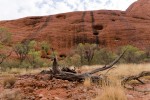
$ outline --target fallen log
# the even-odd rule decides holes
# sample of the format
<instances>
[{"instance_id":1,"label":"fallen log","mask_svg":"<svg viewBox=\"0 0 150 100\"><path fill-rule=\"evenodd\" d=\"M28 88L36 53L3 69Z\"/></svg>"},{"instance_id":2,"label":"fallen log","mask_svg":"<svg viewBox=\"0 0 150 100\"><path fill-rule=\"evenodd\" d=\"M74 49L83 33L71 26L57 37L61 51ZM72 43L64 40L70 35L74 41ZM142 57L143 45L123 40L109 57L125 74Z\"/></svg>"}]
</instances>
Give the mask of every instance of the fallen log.
<instances>
[{"instance_id":1,"label":"fallen log","mask_svg":"<svg viewBox=\"0 0 150 100\"><path fill-rule=\"evenodd\" d=\"M133 86L129 85L127 86L126 84L131 81L134 80L136 80L142 84L146 84L144 82L139 79L146 76L150 76L150 71L144 71L142 72L137 75L130 76L123 79L121 83L124 87L125 88L127 89L136 91L141 92L150 92L150 88L144 89L139 89Z\"/></svg>"},{"instance_id":2,"label":"fallen log","mask_svg":"<svg viewBox=\"0 0 150 100\"><path fill-rule=\"evenodd\" d=\"M111 63L109 65L105 65L105 66L92 70L92 71L79 74L80 73L67 72L59 69L58 66L56 59L56 58L54 59L53 64L52 70L53 74L52 72L54 78L59 79L71 81L76 81L81 82L85 80L86 78L90 77L90 78L93 82L98 81L96 82L103 80L103 77L99 76L93 76L94 73L95 75L95 73L109 69L114 65L121 59L125 52L125 50L122 54Z\"/></svg>"}]
</instances>

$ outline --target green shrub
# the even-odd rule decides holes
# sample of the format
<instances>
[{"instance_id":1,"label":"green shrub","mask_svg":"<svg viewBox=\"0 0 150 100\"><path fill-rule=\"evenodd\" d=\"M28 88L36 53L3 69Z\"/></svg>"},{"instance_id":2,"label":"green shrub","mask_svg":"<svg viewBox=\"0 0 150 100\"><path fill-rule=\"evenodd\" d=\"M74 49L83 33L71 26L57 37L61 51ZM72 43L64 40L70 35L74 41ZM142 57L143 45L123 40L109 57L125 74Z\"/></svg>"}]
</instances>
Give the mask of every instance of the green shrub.
<instances>
[{"instance_id":1,"label":"green shrub","mask_svg":"<svg viewBox=\"0 0 150 100\"><path fill-rule=\"evenodd\" d=\"M29 44L25 44L19 43L17 44L13 47L13 48L20 61L20 64L25 60L28 54L30 49L28 45Z\"/></svg>"},{"instance_id":2,"label":"green shrub","mask_svg":"<svg viewBox=\"0 0 150 100\"><path fill-rule=\"evenodd\" d=\"M28 60L33 68L35 68L43 66L43 62L44 63L41 59L41 52L40 51L36 51L33 49L29 51L28 56L29 54Z\"/></svg>"},{"instance_id":3,"label":"green shrub","mask_svg":"<svg viewBox=\"0 0 150 100\"><path fill-rule=\"evenodd\" d=\"M122 62L127 63L141 63L139 62L144 61L145 57L145 52L138 49L138 48L131 45L129 45L121 47L121 50L119 51L122 51L126 50L125 54L124 54Z\"/></svg>"},{"instance_id":4,"label":"green shrub","mask_svg":"<svg viewBox=\"0 0 150 100\"><path fill-rule=\"evenodd\" d=\"M44 41L41 43L41 49L45 51L46 53L47 55L48 53L48 52L50 49L50 47L48 43Z\"/></svg>"},{"instance_id":5,"label":"green shrub","mask_svg":"<svg viewBox=\"0 0 150 100\"><path fill-rule=\"evenodd\" d=\"M1 69L0 70L4 72L11 69L12 68L19 68L20 64L20 62L16 59L8 59L1 64L0 65Z\"/></svg>"},{"instance_id":6,"label":"green shrub","mask_svg":"<svg viewBox=\"0 0 150 100\"><path fill-rule=\"evenodd\" d=\"M92 61L92 64L108 64L113 61L116 57L117 55L114 53L104 48L105 49L95 50L95 52L94 57Z\"/></svg>"},{"instance_id":7,"label":"green shrub","mask_svg":"<svg viewBox=\"0 0 150 100\"><path fill-rule=\"evenodd\" d=\"M80 57L81 58L80 61L82 65L88 64L89 65L90 65L94 56L94 51L95 51L97 47L96 44L91 44L87 43L83 44L82 43L78 44L78 45L76 49L76 52Z\"/></svg>"}]
</instances>

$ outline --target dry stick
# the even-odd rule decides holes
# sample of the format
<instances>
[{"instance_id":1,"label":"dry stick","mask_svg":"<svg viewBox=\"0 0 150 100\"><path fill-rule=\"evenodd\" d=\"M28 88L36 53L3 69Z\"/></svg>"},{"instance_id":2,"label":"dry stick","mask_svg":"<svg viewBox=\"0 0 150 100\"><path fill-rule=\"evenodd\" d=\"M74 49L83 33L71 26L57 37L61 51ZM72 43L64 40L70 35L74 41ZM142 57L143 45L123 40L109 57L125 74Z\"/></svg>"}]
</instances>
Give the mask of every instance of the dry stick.
<instances>
[{"instance_id":1,"label":"dry stick","mask_svg":"<svg viewBox=\"0 0 150 100\"><path fill-rule=\"evenodd\" d=\"M120 56L111 63L108 65L101 67L103 68L98 68L87 73L83 73L86 74L94 74L100 71L103 71L108 69L112 67L114 66L112 65L115 65L122 57L126 51L126 49Z\"/></svg>"},{"instance_id":2,"label":"dry stick","mask_svg":"<svg viewBox=\"0 0 150 100\"><path fill-rule=\"evenodd\" d=\"M145 83L138 79L145 76L150 76L150 71L144 71L142 72L137 75L127 77L122 80L122 82L121 82L124 87L130 90L134 90L140 92L150 92L150 88L146 89L139 89L129 85L127 88L126 83L132 81L132 80L136 80L143 84L143 83Z\"/></svg>"},{"instance_id":3,"label":"dry stick","mask_svg":"<svg viewBox=\"0 0 150 100\"><path fill-rule=\"evenodd\" d=\"M59 73L53 74L55 78L65 80L74 81L78 81L79 82L85 79L85 78L90 76L93 81L103 80L102 79L102 77L96 76L92 76L92 74L97 73L97 72L106 70L110 68L112 68L112 66L118 62L121 58L125 52L125 50L120 56L111 63L110 64L105 66L101 68L96 68L98 69L93 70L90 72L83 73L79 74L68 72L60 71Z\"/></svg>"},{"instance_id":4,"label":"dry stick","mask_svg":"<svg viewBox=\"0 0 150 100\"><path fill-rule=\"evenodd\" d=\"M107 70L107 72L103 75L105 75L111 70L117 67L111 67L111 68Z\"/></svg>"}]
</instances>

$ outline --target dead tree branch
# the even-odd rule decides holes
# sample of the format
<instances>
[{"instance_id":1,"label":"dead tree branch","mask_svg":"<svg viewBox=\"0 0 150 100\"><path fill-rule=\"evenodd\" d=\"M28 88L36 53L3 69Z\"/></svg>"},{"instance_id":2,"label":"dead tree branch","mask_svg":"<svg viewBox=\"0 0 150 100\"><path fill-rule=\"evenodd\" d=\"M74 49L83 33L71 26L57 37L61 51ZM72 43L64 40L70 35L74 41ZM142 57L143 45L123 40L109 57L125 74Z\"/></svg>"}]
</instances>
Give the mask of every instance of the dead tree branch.
<instances>
[{"instance_id":1,"label":"dead tree branch","mask_svg":"<svg viewBox=\"0 0 150 100\"><path fill-rule=\"evenodd\" d=\"M142 72L137 75L127 77L122 80L122 85L126 88L130 90L134 90L140 92L150 92L150 88L146 89L139 89L129 85L127 87L126 85L127 83L133 80L136 80L142 84L146 84L144 82L139 79L146 76L150 76L150 71L144 71Z\"/></svg>"},{"instance_id":2,"label":"dead tree branch","mask_svg":"<svg viewBox=\"0 0 150 100\"><path fill-rule=\"evenodd\" d=\"M102 68L98 68L87 73L84 74L94 74L98 72L106 70L111 68L112 66L113 68L113 64L114 65L121 59L124 54L126 50L120 55L120 56L111 63L108 65L103 66Z\"/></svg>"},{"instance_id":3,"label":"dead tree branch","mask_svg":"<svg viewBox=\"0 0 150 100\"><path fill-rule=\"evenodd\" d=\"M119 61L125 52L125 50L122 54L111 63L110 64L100 68L98 68L89 72L83 73L82 74L76 73L68 72L61 70L59 70L56 58L54 59L53 64L52 70L53 74L53 77L59 79L72 81L76 81L80 82L84 80L86 79L84 78L90 77L93 82L94 80L94 82L102 80L103 78L99 76L92 76L92 74L94 74L98 72L106 70L112 68L113 66L114 65Z\"/></svg>"}]
</instances>

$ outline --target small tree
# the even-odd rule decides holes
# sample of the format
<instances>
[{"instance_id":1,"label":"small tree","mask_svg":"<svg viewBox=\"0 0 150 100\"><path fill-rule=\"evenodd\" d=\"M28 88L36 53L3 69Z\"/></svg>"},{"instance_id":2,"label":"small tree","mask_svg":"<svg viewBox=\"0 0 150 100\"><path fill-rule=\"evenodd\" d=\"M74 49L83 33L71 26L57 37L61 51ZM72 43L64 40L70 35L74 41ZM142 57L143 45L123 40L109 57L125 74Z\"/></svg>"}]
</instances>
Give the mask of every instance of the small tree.
<instances>
[{"instance_id":1,"label":"small tree","mask_svg":"<svg viewBox=\"0 0 150 100\"><path fill-rule=\"evenodd\" d=\"M89 66L90 65L92 60L94 56L94 51L95 51L97 47L96 44L90 44L86 43L84 49L85 52L84 53L85 60L86 58Z\"/></svg>"},{"instance_id":2,"label":"small tree","mask_svg":"<svg viewBox=\"0 0 150 100\"><path fill-rule=\"evenodd\" d=\"M85 44L80 43L77 47L77 50L76 50L79 55L80 55L81 59L81 64L83 64L84 59L87 60L88 65L90 65L94 55L94 50L96 50L96 45L94 44L85 43Z\"/></svg>"},{"instance_id":3,"label":"small tree","mask_svg":"<svg viewBox=\"0 0 150 100\"><path fill-rule=\"evenodd\" d=\"M121 47L121 51L127 50L126 51L126 53L123 58L124 60L124 62L129 63L138 63L142 60L144 59L145 52L138 49L138 48L131 45L129 45Z\"/></svg>"},{"instance_id":4,"label":"small tree","mask_svg":"<svg viewBox=\"0 0 150 100\"><path fill-rule=\"evenodd\" d=\"M50 49L50 47L48 43L44 41L41 43L41 49L44 50L48 55L48 53Z\"/></svg>"},{"instance_id":5,"label":"small tree","mask_svg":"<svg viewBox=\"0 0 150 100\"><path fill-rule=\"evenodd\" d=\"M28 54L29 58L28 56L28 59L32 67L34 68L38 67L39 64L40 66L41 60L41 52L39 51L34 50L36 49L31 49Z\"/></svg>"},{"instance_id":6,"label":"small tree","mask_svg":"<svg viewBox=\"0 0 150 100\"><path fill-rule=\"evenodd\" d=\"M4 44L5 42L5 44L10 42L11 40L11 33L5 28L0 28L0 49L3 49L4 47L3 43ZM4 60L10 56L12 52L9 52L11 53L7 55L5 54L1 54L0 52L0 64L2 64Z\"/></svg>"},{"instance_id":7,"label":"small tree","mask_svg":"<svg viewBox=\"0 0 150 100\"><path fill-rule=\"evenodd\" d=\"M81 57L80 61L82 65L83 64L84 56L84 51L85 53L84 49L84 45L81 43L79 44L78 45L76 51L80 56Z\"/></svg>"},{"instance_id":8,"label":"small tree","mask_svg":"<svg viewBox=\"0 0 150 100\"><path fill-rule=\"evenodd\" d=\"M47 42L43 41L40 45L42 52L42 56L43 58L48 57L48 56L50 53L50 46Z\"/></svg>"},{"instance_id":9,"label":"small tree","mask_svg":"<svg viewBox=\"0 0 150 100\"><path fill-rule=\"evenodd\" d=\"M20 64L25 60L28 54L30 49L28 45L29 44L23 44L19 43L14 46L14 50L18 57L20 61Z\"/></svg>"},{"instance_id":10,"label":"small tree","mask_svg":"<svg viewBox=\"0 0 150 100\"><path fill-rule=\"evenodd\" d=\"M93 64L105 64L105 65L111 62L115 59L117 55L114 53L104 48L102 49L98 50L100 49L96 50L95 49L95 54L92 61Z\"/></svg>"}]
</instances>

